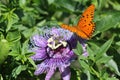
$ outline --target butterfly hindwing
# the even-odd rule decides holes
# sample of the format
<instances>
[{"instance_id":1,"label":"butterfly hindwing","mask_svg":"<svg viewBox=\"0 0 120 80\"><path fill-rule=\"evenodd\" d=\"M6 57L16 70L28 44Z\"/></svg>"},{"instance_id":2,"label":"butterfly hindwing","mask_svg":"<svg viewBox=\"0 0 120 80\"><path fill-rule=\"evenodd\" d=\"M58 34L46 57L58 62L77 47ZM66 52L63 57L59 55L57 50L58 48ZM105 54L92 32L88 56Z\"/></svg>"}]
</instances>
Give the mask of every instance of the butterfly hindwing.
<instances>
[{"instance_id":1,"label":"butterfly hindwing","mask_svg":"<svg viewBox=\"0 0 120 80\"><path fill-rule=\"evenodd\" d=\"M83 13L80 19L81 20L79 20L77 25L81 26L85 23L87 22L88 23L92 21L93 20L95 7L96 6L92 5L88 7Z\"/></svg>"}]
</instances>

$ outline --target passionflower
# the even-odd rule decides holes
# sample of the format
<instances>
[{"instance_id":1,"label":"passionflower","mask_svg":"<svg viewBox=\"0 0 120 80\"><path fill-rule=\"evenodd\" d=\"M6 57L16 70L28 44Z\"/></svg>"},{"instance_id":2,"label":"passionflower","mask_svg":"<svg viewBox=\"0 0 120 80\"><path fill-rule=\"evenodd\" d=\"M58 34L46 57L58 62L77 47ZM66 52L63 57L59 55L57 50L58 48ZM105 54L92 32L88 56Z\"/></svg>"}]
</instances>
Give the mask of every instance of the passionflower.
<instances>
[{"instance_id":1,"label":"passionflower","mask_svg":"<svg viewBox=\"0 0 120 80\"><path fill-rule=\"evenodd\" d=\"M65 80L70 80L70 76L71 74L70 69L70 65L71 61L75 60L77 57L73 51L72 48L73 50L76 46L78 41L82 44L84 52L85 52L85 56L87 53L85 47L86 49L86 47L84 43L84 40L78 37L73 33L67 30L65 30L61 28L57 28L53 27L54 28L43 28L39 31L41 31L41 34L37 34L32 36L30 40L30 41L32 44L31 51L36 53L32 56L30 57L35 61L40 61L39 65L38 63L37 66L37 67L34 73L35 75L39 75L43 73L47 73L46 74L45 80L50 80L50 79L55 72L58 67L59 72L60 71L62 79Z\"/></svg>"}]
</instances>

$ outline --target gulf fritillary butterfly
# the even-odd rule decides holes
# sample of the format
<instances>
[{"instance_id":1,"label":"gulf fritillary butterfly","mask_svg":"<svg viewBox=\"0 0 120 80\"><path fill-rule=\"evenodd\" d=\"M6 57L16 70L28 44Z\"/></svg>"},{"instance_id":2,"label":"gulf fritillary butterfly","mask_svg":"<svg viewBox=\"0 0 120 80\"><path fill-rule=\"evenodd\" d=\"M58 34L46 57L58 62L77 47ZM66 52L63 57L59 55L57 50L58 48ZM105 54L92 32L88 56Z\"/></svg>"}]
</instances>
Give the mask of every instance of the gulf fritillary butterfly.
<instances>
[{"instance_id":1,"label":"gulf fritillary butterfly","mask_svg":"<svg viewBox=\"0 0 120 80\"><path fill-rule=\"evenodd\" d=\"M79 36L84 39L90 39L95 29L95 25L93 21L92 22L94 15L95 6L93 4L87 8L83 13L79 21L78 22L77 26L72 26L74 27L64 24L62 24L61 27L75 33Z\"/></svg>"}]
</instances>

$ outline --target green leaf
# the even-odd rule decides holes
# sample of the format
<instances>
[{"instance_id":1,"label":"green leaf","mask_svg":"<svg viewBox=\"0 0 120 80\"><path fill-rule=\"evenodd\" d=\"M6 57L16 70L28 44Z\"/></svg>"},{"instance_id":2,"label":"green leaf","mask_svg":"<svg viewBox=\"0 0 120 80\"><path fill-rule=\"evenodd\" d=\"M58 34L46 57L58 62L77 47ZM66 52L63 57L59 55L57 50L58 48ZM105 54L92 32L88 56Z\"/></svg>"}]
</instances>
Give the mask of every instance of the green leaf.
<instances>
[{"instance_id":1,"label":"green leaf","mask_svg":"<svg viewBox=\"0 0 120 80\"><path fill-rule=\"evenodd\" d=\"M19 18L15 13L12 12L16 9L14 9L12 10L8 13L7 13L6 17L7 17L8 22L7 26L6 31L7 32L10 30L13 25L14 24L18 22Z\"/></svg>"},{"instance_id":2,"label":"green leaf","mask_svg":"<svg viewBox=\"0 0 120 80\"><path fill-rule=\"evenodd\" d=\"M11 56L14 56L15 57L19 55L18 52L14 51L12 51L8 54Z\"/></svg>"},{"instance_id":3,"label":"green leaf","mask_svg":"<svg viewBox=\"0 0 120 80\"><path fill-rule=\"evenodd\" d=\"M105 14L104 13L103 18L96 22L96 30L95 34L97 34L97 30L99 32L103 32L111 28L112 28L118 24L120 20L120 15L119 17L120 12L109 12Z\"/></svg>"},{"instance_id":4,"label":"green leaf","mask_svg":"<svg viewBox=\"0 0 120 80\"><path fill-rule=\"evenodd\" d=\"M73 49L73 50L77 55L81 55L83 51L82 45L78 42L77 41L77 45L76 49Z\"/></svg>"},{"instance_id":5,"label":"green leaf","mask_svg":"<svg viewBox=\"0 0 120 80\"><path fill-rule=\"evenodd\" d=\"M35 22L36 18L34 17L39 17L33 12L31 11L34 11L34 8L26 8L31 10L29 11L31 12L26 11L28 12L25 12L23 17L22 18L22 23L28 25L28 26L32 26L32 28L35 24Z\"/></svg>"},{"instance_id":6,"label":"green leaf","mask_svg":"<svg viewBox=\"0 0 120 80\"><path fill-rule=\"evenodd\" d=\"M111 77L106 80L119 80L119 79L115 77Z\"/></svg>"},{"instance_id":7,"label":"green leaf","mask_svg":"<svg viewBox=\"0 0 120 80\"><path fill-rule=\"evenodd\" d=\"M80 80L80 76L79 78L80 74L79 70L74 69L76 68L73 69L72 67L71 72L72 72L71 75L71 79L69 80Z\"/></svg>"},{"instance_id":8,"label":"green leaf","mask_svg":"<svg viewBox=\"0 0 120 80\"><path fill-rule=\"evenodd\" d=\"M19 0L19 4L21 8L25 8L27 4L25 3L28 1L24 0Z\"/></svg>"},{"instance_id":9,"label":"green leaf","mask_svg":"<svg viewBox=\"0 0 120 80\"><path fill-rule=\"evenodd\" d=\"M47 0L49 5L55 2L55 0Z\"/></svg>"},{"instance_id":10,"label":"green leaf","mask_svg":"<svg viewBox=\"0 0 120 80\"><path fill-rule=\"evenodd\" d=\"M97 50L100 48L95 42L88 42L88 48L90 45L90 47L92 51L92 53L90 53L95 55L97 51L98 52Z\"/></svg>"},{"instance_id":11,"label":"green leaf","mask_svg":"<svg viewBox=\"0 0 120 80\"><path fill-rule=\"evenodd\" d=\"M106 63L111 60L109 59L112 59L112 56L107 56L105 53L101 58L96 61L97 65L98 64Z\"/></svg>"},{"instance_id":12,"label":"green leaf","mask_svg":"<svg viewBox=\"0 0 120 80\"><path fill-rule=\"evenodd\" d=\"M21 24L16 24L12 26L13 31L14 30L18 30L18 32L21 31L21 32L29 28L27 28L27 27Z\"/></svg>"},{"instance_id":13,"label":"green leaf","mask_svg":"<svg viewBox=\"0 0 120 80\"><path fill-rule=\"evenodd\" d=\"M119 11L120 9L120 3L116 1L114 2L113 2L110 0L109 1L109 2L113 7L115 9Z\"/></svg>"},{"instance_id":14,"label":"green leaf","mask_svg":"<svg viewBox=\"0 0 120 80\"><path fill-rule=\"evenodd\" d=\"M37 26L43 26L46 22L46 20L43 20L38 23L37 22Z\"/></svg>"},{"instance_id":15,"label":"green leaf","mask_svg":"<svg viewBox=\"0 0 120 80\"><path fill-rule=\"evenodd\" d=\"M29 38L34 34L32 33L35 33L37 29L38 31L38 28L32 27L34 28L30 28L23 31L22 33L24 36L24 37L28 39Z\"/></svg>"},{"instance_id":16,"label":"green leaf","mask_svg":"<svg viewBox=\"0 0 120 80\"><path fill-rule=\"evenodd\" d=\"M94 74L99 78L100 78L100 76L99 72L98 72L92 67L90 67Z\"/></svg>"},{"instance_id":17,"label":"green leaf","mask_svg":"<svg viewBox=\"0 0 120 80\"><path fill-rule=\"evenodd\" d=\"M107 66L109 66L111 70L115 71L116 74L120 76L120 73L117 65L115 61L111 59L107 64Z\"/></svg>"},{"instance_id":18,"label":"green leaf","mask_svg":"<svg viewBox=\"0 0 120 80\"><path fill-rule=\"evenodd\" d=\"M53 4L57 6L55 7L61 7L61 8L65 10L63 11L68 11L73 12L75 7L74 5L76 4L71 1L63 0L59 0L57 1Z\"/></svg>"},{"instance_id":19,"label":"green leaf","mask_svg":"<svg viewBox=\"0 0 120 80\"><path fill-rule=\"evenodd\" d=\"M115 43L117 44L116 45L120 46L120 41L119 41Z\"/></svg>"},{"instance_id":20,"label":"green leaf","mask_svg":"<svg viewBox=\"0 0 120 80\"><path fill-rule=\"evenodd\" d=\"M90 71L86 70L86 72L85 72L87 76L88 79L86 80L94 80L94 78L90 73Z\"/></svg>"},{"instance_id":21,"label":"green leaf","mask_svg":"<svg viewBox=\"0 0 120 80\"><path fill-rule=\"evenodd\" d=\"M9 42L7 40L3 39L1 40L0 41L0 64L2 64L7 57L10 49Z\"/></svg>"},{"instance_id":22,"label":"green leaf","mask_svg":"<svg viewBox=\"0 0 120 80\"><path fill-rule=\"evenodd\" d=\"M27 53L29 45L28 44L29 39L27 40L23 43L22 50L21 54L25 55Z\"/></svg>"},{"instance_id":23,"label":"green leaf","mask_svg":"<svg viewBox=\"0 0 120 80\"><path fill-rule=\"evenodd\" d=\"M105 54L106 52L109 48L111 45L113 41L113 38L115 37L113 37L110 39L101 46L97 51L95 59L97 61L102 55L103 57L104 52Z\"/></svg>"},{"instance_id":24,"label":"green leaf","mask_svg":"<svg viewBox=\"0 0 120 80\"><path fill-rule=\"evenodd\" d=\"M4 36L2 32L0 32L0 40L4 39Z\"/></svg>"},{"instance_id":25,"label":"green leaf","mask_svg":"<svg viewBox=\"0 0 120 80\"><path fill-rule=\"evenodd\" d=\"M88 63L82 60L79 60L79 62L82 68L83 67L85 69L89 70L90 72L90 68L88 64Z\"/></svg>"},{"instance_id":26,"label":"green leaf","mask_svg":"<svg viewBox=\"0 0 120 80\"><path fill-rule=\"evenodd\" d=\"M18 67L14 68L12 72L12 76L15 78L23 71L27 69L27 65L19 65Z\"/></svg>"},{"instance_id":27,"label":"green leaf","mask_svg":"<svg viewBox=\"0 0 120 80\"><path fill-rule=\"evenodd\" d=\"M8 54L12 56L16 56L20 55L21 51L21 46L20 41L16 41L18 42L10 42L11 52Z\"/></svg>"},{"instance_id":28,"label":"green leaf","mask_svg":"<svg viewBox=\"0 0 120 80\"><path fill-rule=\"evenodd\" d=\"M89 59L93 60L95 63L95 56L94 58L95 55L93 51L90 47L87 47L87 50L89 54Z\"/></svg>"},{"instance_id":29,"label":"green leaf","mask_svg":"<svg viewBox=\"0 0 120 80\"><path fill-rule=\"evenodd\" d=\"M27 57L24 55L20 54L16 57L14 58L18 61L22 61L23 65L27 60Z\"/></svg>"},{"instance_id":30,"label":"green leaf","mask_svg":"<svg viewBox=\"0 0 120 80\"><path fill-rule=\"evenodd\" d=\"M15 42L20 40L21 39L21 35L20 32L16 31L12 32L14 31L10 32L9 31L6 37L6 39L10 42Z\"/></svg>"},{"instance_id":31,"label":"green leaf","mask_svg":"<svg viewBox=\"0 0 120 80\"><path fill-rule=\"evenodd\" d=\"M29 61L36 69L37 67L34 61L30 58L28 58Z\"/></svg>"},{"instance_id":32,"label":"green leaf","mask_svg":"<svg viewBox=\"0 0 120 80\"><path fill-rule=\"evenodd\" d=\"M0 75L0 80L3 80L3 78L1 74Z\"/></svg>"},{"instance_id":33,"label":"green leaf","mask_svg":"<svg viewBox=\"0 0 120 80\"><path fill-rule=\"evenodd\" d=\"M0 10L3 11L7 11L7 6L3 4L0 2ZM1 13L0 12L0 14L1 14Z\"/></svg>"}]
</instances>

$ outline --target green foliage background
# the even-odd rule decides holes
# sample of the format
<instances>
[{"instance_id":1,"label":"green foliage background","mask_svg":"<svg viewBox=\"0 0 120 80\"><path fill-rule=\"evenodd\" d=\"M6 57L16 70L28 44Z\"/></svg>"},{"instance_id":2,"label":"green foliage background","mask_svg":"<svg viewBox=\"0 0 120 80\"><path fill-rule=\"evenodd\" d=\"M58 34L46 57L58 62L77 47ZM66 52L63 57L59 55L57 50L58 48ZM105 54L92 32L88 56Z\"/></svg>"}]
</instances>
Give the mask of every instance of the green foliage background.
<instances>
[{"instance_id":1,"label":"green foliage background","mask_svg":"<svg viewBox=\"0 0 120 80\"><path fill-rule=\"evenodd\" d=\"M36 66L34 62L29 58L33 53L29 53L28 50L28 43L30 36L31 36L36 32L38 28L40 28L45 25L51 26L52 25L57 25L61 23L67 23L65 24L75 25L77 22L81 14L90 4L94 4L96 7L94 21L96 24L96 29L92 39L88 40L87 43L87 49L89 53L89 57L85 57L81 54L82 52L81 45L78 43L77 49L74 50L79 57L78 60L73 63L72 62L71 69L72 74L71 76L71 80L119 80L120 78L120 25L120 0L0 0L0 80L41 80L43 79L45 75L35 76L33 75ZM57 73L56 73L52 79L53 80L60 80L60 78Z\"/></svg>"}]
</instances>

